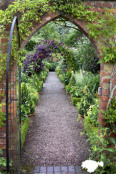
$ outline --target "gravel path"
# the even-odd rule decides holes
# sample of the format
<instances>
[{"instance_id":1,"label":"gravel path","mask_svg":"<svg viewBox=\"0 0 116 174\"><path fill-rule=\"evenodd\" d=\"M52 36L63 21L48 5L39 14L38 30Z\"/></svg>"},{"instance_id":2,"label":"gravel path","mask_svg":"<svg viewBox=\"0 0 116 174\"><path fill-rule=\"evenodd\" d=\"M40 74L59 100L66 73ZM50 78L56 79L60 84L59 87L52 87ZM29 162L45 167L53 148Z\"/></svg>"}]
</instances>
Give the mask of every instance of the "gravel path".
<instances>
[{"instance_id":1,"label":"gravel path","mask_svg":"<svg viewBox=\"0 0 116 174\"><path fill-rule=\"evenodd\" d=\"M45 166L56 165L54 166L63 165L78 165L84 160L88 159L89 153L89 145L86 141L87 137L79 134L84 130L82 124L76 121L77 115L76 107L72 106L72 105L66 95L63 85L59 80L55 73L56 72L50 72L46 81L43 87L42 93L40 95L40 99L37 107L36 108L36 115L33 124L30 129L27 136L25 144L23 149L22 158L23 165L31 165L35 166L37 165L41 166Z\"/></svg>"}]
</instances>

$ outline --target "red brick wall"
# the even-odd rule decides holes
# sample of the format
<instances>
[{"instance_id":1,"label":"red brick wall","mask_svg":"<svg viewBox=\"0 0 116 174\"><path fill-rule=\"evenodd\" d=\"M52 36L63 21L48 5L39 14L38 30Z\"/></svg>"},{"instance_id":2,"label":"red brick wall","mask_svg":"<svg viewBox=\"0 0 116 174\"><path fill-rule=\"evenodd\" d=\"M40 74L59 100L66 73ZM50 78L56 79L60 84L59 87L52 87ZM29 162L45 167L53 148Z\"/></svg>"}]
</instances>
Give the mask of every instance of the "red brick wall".
<instances>
[{"instance_id":1,"label":"red brick wall","mask_svg":"<svg viewBox=\"0 0 116 174\"><path fill-rule=\"evenodd\" d=\"M101 111L99 114L99 120L104 126L104 119L102 117L102 110L106 110L106 108L108 103L109 97L113 88L114 88L115 85L116 87L116 63L115 65L110 63L105 63L103 64L102 62L101 66L100 77L100 86L102 89L102 95L100 97L100 103L99 108ZM113 96L116 96L116 90L114 90Z\"/></svg>"},{"instance_id":2,"label":"red brick wall","mask_svg":"<svg viewBox=\"0 0 116 174\"><path fill-rule=\"evenodd\" d=\"M100 104L99 109L101 110L105 110L106 108L109 97L110 91L110 78L113 65L111 64L101 64L100 79L100 86L102 89L102 96L100 96ZM51 14L45 14L42 18L42 23L33 22L33 27L34 27L31 31L30 35L26 38L26 40L21 42L21 48L25 48L24 47L32 36L38 31L36 30L38 30L49 22L57 18L62 14L57 12L55 13L52 12ZM63 17L76 25L84 32L87 37L88 37L88 31L86 27L86 22L70 17L69 15L64 14L63 13ZM102 12L102 10L100 10L104 7L115 8L116 10L116 2L107 2L98 1L100 2L94 1L96 2L87 2L88 5L92 5L93 6L98 10ZM4 36L0 38L0 54L1 52L3 56L5 52L6 54L7 48L8 37L9 31L9 27L7 27L7 30ZM5 127L1 127L3 128L0 128L0 147L5 148ZM97 40L91 40L98 54L98 55L100 59L100 53L101 51L99 47L98 42ZM16 129L17 120L16 119L15 122L13 122L12 129L14 132ZM2 82L3 82L0 86L0 91L5 91L4 88L5 90L4 84L5 84L3 80ZM104 123L104 119L103 122L102 121L102 116L100 111L99 118L100 123ZM7 2L5 5L4 1L2 1L3 3L1 4L2 8L5 8L7 6ZM113 79L113 86L116 85L116 76L114 76ZM15 99L16 97L16 91L13 92ZM16 110L18 108L15 107L13 111L15 110L16 113ZM116 97L116 91L115 89L114 94ZM11 122L12 120L12 112L11 114ZM13 78L15 81L15 76ZM11 1L8 2L12 2L12 0ZM12 147L14 147L13 145Z\"/></svg>"}]
</instances>

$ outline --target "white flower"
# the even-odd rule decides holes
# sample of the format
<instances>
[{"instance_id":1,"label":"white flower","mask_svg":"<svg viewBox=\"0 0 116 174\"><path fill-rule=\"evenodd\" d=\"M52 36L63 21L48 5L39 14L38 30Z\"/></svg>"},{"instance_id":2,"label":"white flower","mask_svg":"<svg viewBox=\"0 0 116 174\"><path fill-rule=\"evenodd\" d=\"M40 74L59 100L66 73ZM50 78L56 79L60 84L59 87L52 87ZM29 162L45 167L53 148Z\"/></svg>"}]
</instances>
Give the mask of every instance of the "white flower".
<instances>
[{"instance_id":1,"label":"white flower","mask_svg":"<svg viewBox=\"0 0 116 174\"><path fill-rule=\"evenodd\" d=\"M95 171L98 167L98 163L95 161L91 160L87 160L81 163L83 164L81 165L83 169L84 168L87 169L88 172L91 173Z\"/></svg>"},{"instance_id":2,"label":"white flower","mask_svg":"<svg viewBox=\"0 0 116 174\"><path fill-rule=\"evenodd\" d=\"M103 165L103 162L97 162L93 160L87 160L83 162L82 163L81 167L84 169L87 169L87 172L92 173L100 166L101 167L103 167L104 163Z\"/></svg>"},{"instance_id":3,"label":"white flower","mask_svg":"<svg viewBox=\"0 0 116 174\"><path fill-rule=\"evenodd\" d=\"M105 164L101 161L102 162L98 162L98 166L103 167L104 165Z\"/></svg>"}]
</instances>

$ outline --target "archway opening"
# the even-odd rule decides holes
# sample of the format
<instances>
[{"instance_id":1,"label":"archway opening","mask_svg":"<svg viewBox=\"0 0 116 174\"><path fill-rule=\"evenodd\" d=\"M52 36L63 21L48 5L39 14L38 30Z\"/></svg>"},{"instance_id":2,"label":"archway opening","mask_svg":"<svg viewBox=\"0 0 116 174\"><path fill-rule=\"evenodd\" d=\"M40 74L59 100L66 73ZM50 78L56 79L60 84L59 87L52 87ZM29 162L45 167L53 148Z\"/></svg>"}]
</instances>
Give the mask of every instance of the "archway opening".
<instances>
[{"instance_id":1,"label":"archway opening","mask_svg":"<svg viewBox=\"0 0 116 174\"><path fill-rule=\"evenodd\" d=\"M63 55L59 54L59 50L57 56L60 57L58 66L56 67L57 74L62 82L63 82L69 95L69 92L72 98L72 102L75 106L76 105L78 100L78 104L77 108L80 107L81 103L80 104L81 99L80 98L85 95L86 91L87 92L89 96L88 97L91 95L92 91L88 91L88 89L86 88L89 83L89 88L91 88L94 94L96 95L95 93L99 84L99 79L100 78L96 77L97 84L96 87L94 81L89 81L89 80L90 78L95 80L94 75L99 72L99 66L97 69L91 68L90 64L95 60L96 64L98 60L98 59L92 47L92 45L85 35L74 25L73 25L69 22L67 22L62 19L62 18L59 20L63 20L63 27L58 24L59 28L58 29L60 38L58 37L57 37L58 33L54 35L51 37L55 38L55 35L58 40L56 42L52 40L50 41L46 40L41 42L41 40L46 39L50 39L49 37L50 33L49 32L49 27L51 32L51 27L55 28L54 23L49 23L47 29L47 25L43 30L43 34L41 30L39 30L39 36L38 33L32 38L26 46L26 47L28 51L32 51L33 49L33 45L37 45L39 40L39 46L43 46L36 49L35 49L34 53L32 52L33 58L35 55L35 53L39 52L40 49L43 48L43 52L47 45L51 46L51 42L54 46L55 47L59 45L58 41L61 41L69 44L66 45L71 47L66 48L71 51L72 54L77 56L74 61L76 62L77 60L80 61L80 65L79 62L74 65L76 69L72 72L71 66L67 64L65 59L63 59ZM88 64L83 62L83 60L86 56L90 56L88 59L92 57L93 59ZM87 114L87 110L83 112L82 108L84 108L82 103L82 105L80 110L80 114L83 116ZM63 32L62 32L64 25L65 22L67 23L65 25L68 25L66 29L64 39L63 36ZM96 117L94 121L93 121L96 126L98 125L97 121L97 117ZM90 100L94 101L91 99L93 98L86 98L87 105L89 103L89 99ZM90 74L87 73L87 69L89 72L90 70L95 74L91 76L91 72ZM28 78L32 78L32 75L32 74L27 71L27 73L30 77ZM90 101L90 105L88 105L86 109L90 109L89 108L91 104L94 105ZM69 32L69 37L66 41L67 32ZM96 107L97 108L98 103L98 99L97 99L95 108ZM75 29L71 31L69 31L69 27L73 29ZM59 21L58 19L55 23L56 23L60 22ZM52 59L53 63L56 60ZM47 63L49 64L52 63L48 61ZM93 83L95 88L93 90ZM65 47L63 44L60 46ZM53 48L52 46L53 52L55 52ZM98 112L95 115L98 116ZM87 84L87 80L88 81L90 82ZM90 75L88 77L85 75ZM52 33L53 35L53 30L52 29ZM80 78L80 81L77 80ZM72 35L72 31L74 32ZM37 38L37 42L36 40L35 38ZM55 55L53 55L53 59ZM85 84L83 84L84 82L85 80ZM92 64L95 65L95 63ZM75 71L79 70L78 71L78 72ZM28 57L30 56L29 54ZM97 68L97 64L96 65ZM90 86L91 83L91 87Z\"/></svg>"}]
</instances>

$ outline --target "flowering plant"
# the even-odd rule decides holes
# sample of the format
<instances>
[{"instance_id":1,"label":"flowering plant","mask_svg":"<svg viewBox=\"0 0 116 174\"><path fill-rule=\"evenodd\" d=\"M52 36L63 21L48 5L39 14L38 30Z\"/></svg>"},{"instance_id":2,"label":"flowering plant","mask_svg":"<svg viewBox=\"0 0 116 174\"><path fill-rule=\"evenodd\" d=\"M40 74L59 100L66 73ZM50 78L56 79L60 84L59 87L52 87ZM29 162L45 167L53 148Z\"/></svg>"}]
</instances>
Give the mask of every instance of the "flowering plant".
<instances>
[{"instance_id":1,"label":"flowering plant","mask_svg":"<svg viewBox=\"0 0 116 174\"><path fill-rule=\"evenodd\" d=\"M38 44L40 45L36 45L35 49L33 54L27 54L26 58L24 62L23 69L23 71L28 73L31 72L39 72L44 69L45 63L44 64L44 59L47 59L51 57L53 52L54 53L55 53L57 57L57 53L60 53L64 58L68 65L73 69L75 69L75 60L73 60L73 54L70 49L66 47L61 43L59 43L53 40L54 41L47 40L43 40Z\"/></svg>"},{"instance_id":2,"label":"flowering plant","mask_svg":"<svg viewBox=\"0 0 116 174\"><path fill-rule=\"evenodd\" d=\"M105 164L101 161L102 162L98 162L93 160L87 160L83 162L82 163L81 167L84 169L87 169L87 172L91 173L95 172L98 167L103 167L104 165Z\"/></svg>"},{"instance_id":3,"label":"flowering plant","mask_svg":"<svg viewBox=\"0 0 116 174\"><path fill-rule=\"evenodd\" d=\"M33 72L38 72L42 70L43 70L45 65L43 60L46 58L50 57L50 52L47 48L47 46L43 45L37 45L35 49L33 54L27 54L26 58L24 62L24 72L31 72L35 71Z\"/></svg>"}]
</instances>

